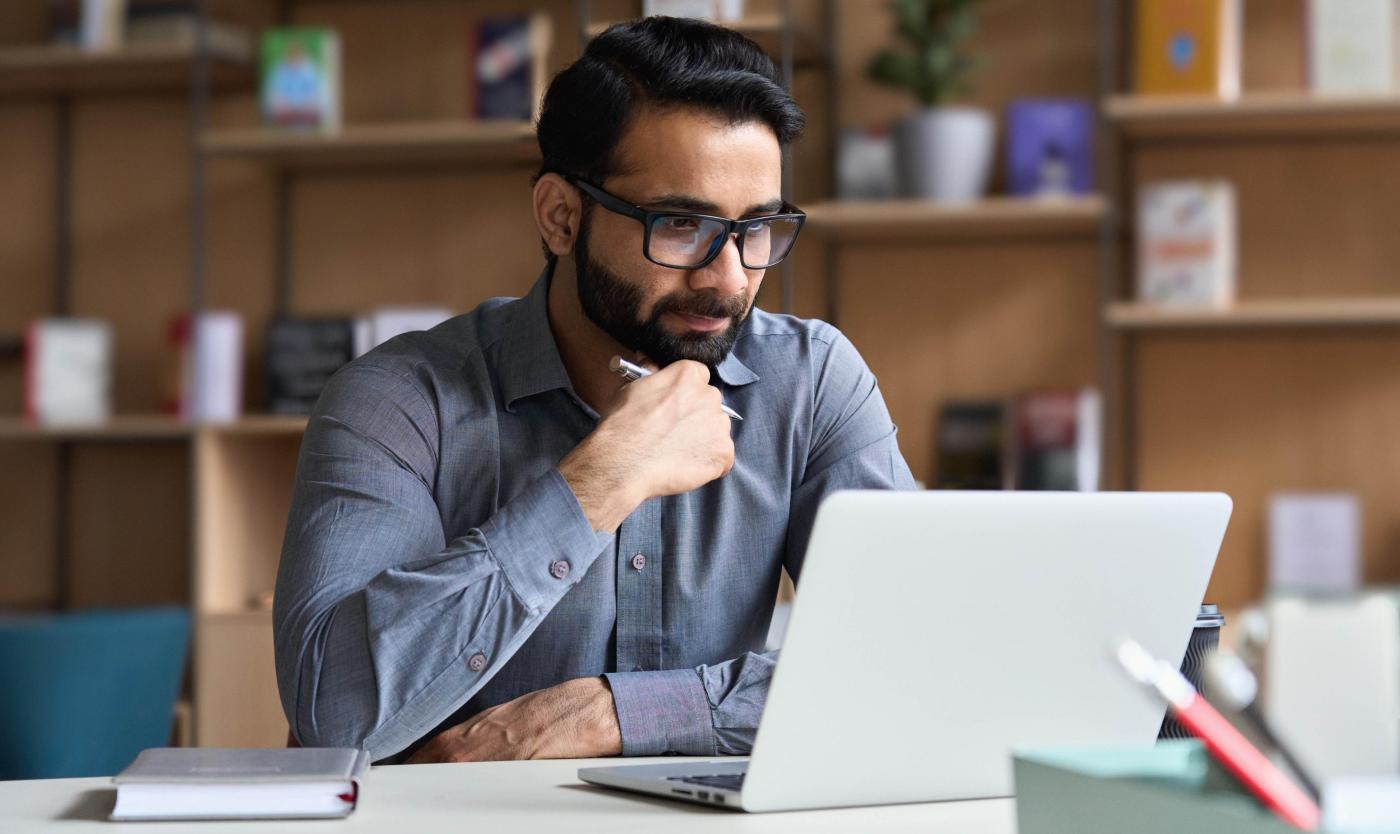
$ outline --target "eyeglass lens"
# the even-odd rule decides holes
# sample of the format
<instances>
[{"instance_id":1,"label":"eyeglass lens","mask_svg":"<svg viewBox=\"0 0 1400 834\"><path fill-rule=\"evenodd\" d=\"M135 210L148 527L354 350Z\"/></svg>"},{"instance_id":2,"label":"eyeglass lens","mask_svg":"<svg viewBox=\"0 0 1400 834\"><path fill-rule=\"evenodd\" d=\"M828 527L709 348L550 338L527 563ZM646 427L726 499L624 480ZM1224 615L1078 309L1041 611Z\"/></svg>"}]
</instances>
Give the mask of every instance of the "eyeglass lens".
<instances>
[{"instance_id":1,"label":"eyeglass lens","mask_svg":"<svg viewBox=\"0 0 1400 834\"><path fill-rule=\"evenodd\" d=\"M718 221L686 215L659 215L652 220L647 257L666 266L680 268L693 268L705 261L717 239L727 231L727 227ZM786 257L793 244L800 223L794 218L776 218L749 225L746 229L740 246L743 266L750 269L763 269L774 265Z\"/></svg>"}]
</instances>

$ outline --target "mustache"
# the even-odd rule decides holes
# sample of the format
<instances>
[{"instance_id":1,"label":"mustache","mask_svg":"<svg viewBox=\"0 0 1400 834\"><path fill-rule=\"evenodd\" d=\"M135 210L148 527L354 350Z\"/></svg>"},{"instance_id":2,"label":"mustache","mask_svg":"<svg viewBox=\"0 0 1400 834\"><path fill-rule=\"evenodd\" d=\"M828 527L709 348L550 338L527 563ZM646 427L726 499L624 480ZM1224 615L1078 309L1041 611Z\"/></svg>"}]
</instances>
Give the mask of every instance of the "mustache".
<instances>
[{"instance_id":1,"label":"mustache","mask_svg":"<svg viewBox=\"0 0 1400 834\"><path fill-rule=\"evenodd\" d=\"M668 296L659 301L654 309L653 318L657 318L664 313L670 312L712 318L728 318L738 320L746 315L750 306L748 297L742 294L725 299L707 295L685 297L675 296Z\"/></svg>"}]
</instances>

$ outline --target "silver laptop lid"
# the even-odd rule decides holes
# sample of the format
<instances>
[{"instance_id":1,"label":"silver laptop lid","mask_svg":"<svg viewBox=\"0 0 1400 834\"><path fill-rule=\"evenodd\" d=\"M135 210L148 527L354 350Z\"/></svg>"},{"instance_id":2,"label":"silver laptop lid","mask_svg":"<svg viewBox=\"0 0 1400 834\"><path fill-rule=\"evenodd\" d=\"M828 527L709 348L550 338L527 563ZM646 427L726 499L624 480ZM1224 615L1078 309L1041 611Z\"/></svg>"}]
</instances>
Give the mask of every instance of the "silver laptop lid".
<instances>
[{"instance_id":1,"label":"silver laptop lid","mask_svg":"<svg viewBox=\"0 0 1400 834\"><path fill-rule=\"evenodd\" d=\"M1163 710L1128 683L1109 660L1108 645L1116 636L1131 635L1159 657L1182 658L1231 512L1231 500L1223 494L938 492L853 491L834 494L819 510L799 584L799 592L742 793L746 810L766 810L1004 796L1012 793L1011 750L1024 745L1153 742Z\"/></svg>"}]
</instances>

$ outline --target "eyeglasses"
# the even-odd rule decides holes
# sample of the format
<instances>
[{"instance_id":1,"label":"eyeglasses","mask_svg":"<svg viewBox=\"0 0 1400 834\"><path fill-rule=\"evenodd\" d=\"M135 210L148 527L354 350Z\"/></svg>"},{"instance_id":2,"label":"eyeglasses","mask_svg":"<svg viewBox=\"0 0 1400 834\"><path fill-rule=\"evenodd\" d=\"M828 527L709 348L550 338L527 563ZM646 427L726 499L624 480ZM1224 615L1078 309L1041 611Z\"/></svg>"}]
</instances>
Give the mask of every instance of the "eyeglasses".
<instances>
[{"instance_id":1,"label":"eyeglasses","mask_svg":"<svg viewBox=\"0 0 1400 834\"><path fill-rule=\"evenodd\" d=\"M767 269L781 262L789 255L807 215L785 202L782 213L738 220L690 212L654 211L627 202L583 180L570 176L565 178L609 211L638 220L644 227L643 254L648 260L661 266L678 269L700 269L711 263L719 254L728 238L734 235L742 265L748 269Z\"/></svg>"}]
</instances>

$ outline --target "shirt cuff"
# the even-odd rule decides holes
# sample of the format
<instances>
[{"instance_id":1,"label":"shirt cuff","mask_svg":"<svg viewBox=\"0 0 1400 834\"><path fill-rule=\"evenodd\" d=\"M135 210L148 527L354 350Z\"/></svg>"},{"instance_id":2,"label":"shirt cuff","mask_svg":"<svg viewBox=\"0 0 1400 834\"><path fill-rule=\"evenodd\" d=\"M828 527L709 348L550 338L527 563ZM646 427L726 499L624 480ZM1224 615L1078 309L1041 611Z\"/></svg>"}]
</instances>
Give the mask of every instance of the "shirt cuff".
<instances>
[{"instance_id":1,"label":"shirt cuff","mask_svg":"<svg viewBox=\"0 0 1400 834\"><path fill-rule=\"evenodd\" d=\"M521 600L534 611L550 608L581 580L598 555L609 546L615 534L595 532L572 490L556 467L542 475L503 505L479 530L487 547Z\"/></svg>"},{"instance_id":2,"label":"shirt cuff","mask_svg":"<svg viewBox=\"0 0 1400 834\"><path fill-rule=\"evenodd\" d=\"M716 746L709 701L699 674L691 669L604 674L611 689L621 732L623 756L646 756L670 753L688 755L715 756Z\"/></svg>"}]
</instances>

